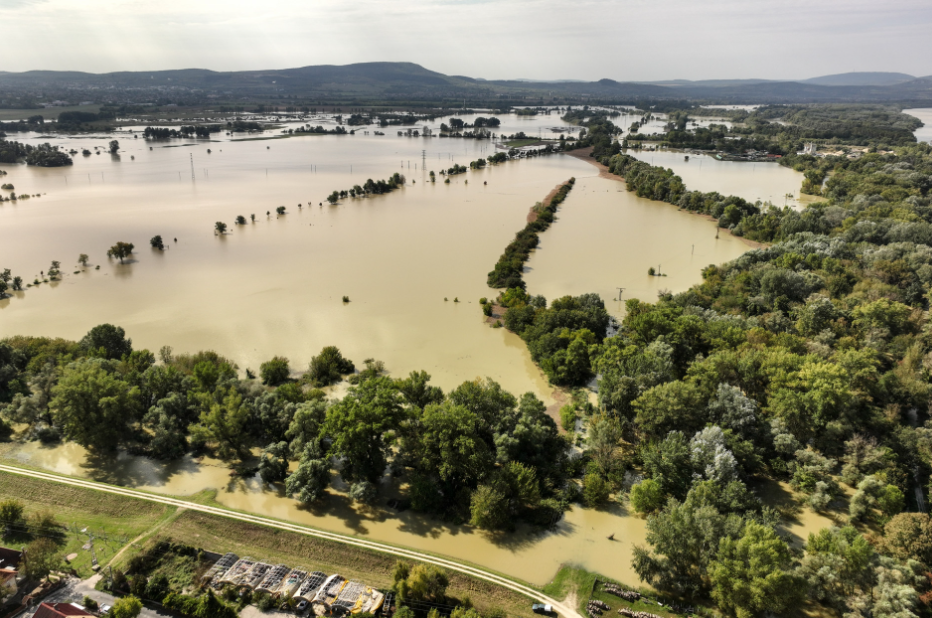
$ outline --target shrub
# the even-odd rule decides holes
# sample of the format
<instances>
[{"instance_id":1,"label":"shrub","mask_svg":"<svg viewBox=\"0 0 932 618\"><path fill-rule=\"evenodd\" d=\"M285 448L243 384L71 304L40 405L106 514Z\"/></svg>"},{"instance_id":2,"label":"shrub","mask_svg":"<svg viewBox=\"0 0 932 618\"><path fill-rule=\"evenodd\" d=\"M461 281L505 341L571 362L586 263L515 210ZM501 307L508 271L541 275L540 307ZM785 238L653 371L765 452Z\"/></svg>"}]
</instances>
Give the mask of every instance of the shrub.
<instances>
[{"instance_id":1,"label":"shrub","mask_svg":"<svg viewBox=\"0 0 932 618\"><path fill-rule=\"evenodd\" d=\"M287 358L277 356L272 359L260 365L260 375L263 383L272 386L277 386L287 381L290 375L289 362Z\"/></svg>"},{"instance_id":2,"label":"shrub","mask_svg":"<svg viewBox=\"0 0 932 618\"><path fill-rule=\"evenodd\" d=\"M645 479L631 488L630 496L630 500L632 507L636 512L644 514L654 512L662 508L664 503L664 495L660 484L652 479Z\"/></svg>"},{"instance_id":3,"label":"shrub","mask_svg":"<svg viewBox=\"0 0 932 618\"><path fill-rule=\"evenodd\" d=\"M583 484L583 500L586 506L593 508L597 508L606 504L609 498L610 492L610 488L607 482L597 473L591 472L585 476Z\"/></svg>"},{"instance_id":4,"label":"shrub","mask_svg":"<svg viewBox=\"0 0 932 618\"><path fill-rule=\"evenodd\" d=\"M355 372L355 367L351 360L345 359L339 349L334 346L329 346L322 349L320 354L312 358L306 376L306 380L315 387L324 387L339 381L342 375L350 374Z\"/></svg>"},{"instance_id":5,"label":"shrub","mask_svg":"<svg viewBox=\"0 0 932 618\"><path fill-rule=\"evenodd\" d=\"M561 425L565 431L569 431L573 430L577 419L577 415L575 407L573 404L567 404L560 409L560 413Z\"/></svg>"}]
</instances>

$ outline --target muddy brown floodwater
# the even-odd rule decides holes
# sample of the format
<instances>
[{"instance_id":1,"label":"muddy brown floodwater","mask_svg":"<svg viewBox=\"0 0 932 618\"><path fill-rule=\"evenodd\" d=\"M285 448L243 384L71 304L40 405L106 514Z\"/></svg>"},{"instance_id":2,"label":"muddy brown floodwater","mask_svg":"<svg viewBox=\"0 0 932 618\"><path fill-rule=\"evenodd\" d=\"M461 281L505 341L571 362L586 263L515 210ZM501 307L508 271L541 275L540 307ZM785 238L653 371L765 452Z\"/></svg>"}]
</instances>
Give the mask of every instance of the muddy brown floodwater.
<instances>
[{"instance_id":1,"label":"muddy brown floodwater","mask_svg":"<svg viewBox=\"0 0 932 618\"><path fill-rule=\"evenodd\" d=\"M171 345L179 353L211 348L252 369L275 355L286 355L299 370L325 345L335 345L358 363L370 356L384 361L395 376L423 368L446 390L472 378L489 376L514 393L532 391L551 404L553 392L516 335L485 325L477 299L495 295L484 282L505 246L524 225L528 208L572 175L579 180L528 264L529 291L549 297L598 291L614 315L623 315L615 287L625 287L624 297L653 301L660 288L680 291L699 281L703 266L733 259L749 248L740 240L723 234L716 240L713 222L627 193L621 181L599 178L593 165L566 155L515 161L430 184L426 173L492 154L492 143L451 139L401 138L390 135L310 136L276 140L149 143L120 133L121 155L76 156L75 166L50 170L4 165L18 193L43 193L43 197L0 205L0 264L30 282L55 259L63 263L64 280L32 288L0 302L0 337L22 334L79 338L93 326L107 321L124 327L138 349ZM498 539L465 527L449 526L409 512L356 509L336 487L318 508L308 510L255 479L233 481L220 462L183 460L165 464L123 454L114 461L91 459L74 443L51 448L27 443L11 456L30 465L180 496L215 488L218 502L231 507L434 552L468 561L538 584L546 583L563 563L574 563L632 584L631 546L644 542L645 524L616 504L601 512L575 507L552 533L534 534L525 529ZM408 185L390 194L326 205L325 195L397 172L407 175ZM720 193L738 192L752 168L735 162L716 169ZM49 141L78 149L105 145L114 135L53 138L32 135L18 138L33 143ZM503 118L504 130L559 128L556 115L532 119ZM125 265L106 259L106 249L119 240L135 243L135 256ZM148 240L159 233L170 248L164 252L151 251ZM231 232L219 238L212 233L215 221L227 222ZM80 252L89 254L91 267L83 271L75 265ZM234 226L234 217L253 215L256 223ZM647 277L649 266L659 266L668 277ZM287 216L274 215L279 205L287 206ZM386 478L385 494L397 491Z\"/></svg>"},{"instance_id":2,"label":"muddy brown floodwater","mask_svg":"<svg viewBox=\"0 0 932 618\"><path fill-rule=\"evenodd\" d=\"M932 108L914 108L903 110L903 113L911 115L918 118L923 122L924 126L917 129L914 133L918 141L932 143Z\"/></svg>"}]
</instances>

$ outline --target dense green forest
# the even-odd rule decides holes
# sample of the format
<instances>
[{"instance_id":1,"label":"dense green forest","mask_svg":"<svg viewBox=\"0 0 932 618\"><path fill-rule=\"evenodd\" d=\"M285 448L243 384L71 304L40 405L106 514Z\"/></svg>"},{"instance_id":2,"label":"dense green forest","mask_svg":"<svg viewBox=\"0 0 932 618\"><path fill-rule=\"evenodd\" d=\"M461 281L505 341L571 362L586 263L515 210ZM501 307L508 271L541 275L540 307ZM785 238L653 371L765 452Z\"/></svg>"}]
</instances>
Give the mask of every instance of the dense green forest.
<instances>
[{"instance_id":1,"label":"dense green forest","mask_svg":"<svg viewBox=\"0 0 932 618\"><path fill-rule=\"evenodd\" d=\"M330 482L330 469L336 465L354 500L366 503L376 500L383 475L405 476L411 486L405 499L412 509L489 529L508 529L521 519L546 527L556 523L572 502L583 499L579 487L566 481L584 470L585 462L567 460L567 444L540 400L530 393L517 398L490 380L467 382L446 394L431 384L427 372L414 372L402 380L386 377L382 363L368 359L360 371L335 348L323 348L299 379L292 379L287 359L276 357L261 365L258 378L239 378L237 365L211 351L179 356L166 347L159 352L159 364L151 351L134 349L121 328L106 324L93 328L81 342L17 336L0 342L0 400L5 421L25 425L22 436L50 442L69 438L101 456L113 455L118 448L159 459L175 459L191 451L209 451L230 462L245 475L258 473L267 483L282 484L288 493L307 504L320 498ZM344 398L329 400L321 389L349 374L352 385ZM264 447L257 465L250 453L252 447ZM295 472L288 474L288 460L300 462ZM11 425L3 424L3 434L10 435Z\"/></svg>"},{"instance_id":2,"label":"dense green forest","mask_svg":"<svg viewBox=\"0 0 932 618\"><path fill-rule=\"evenodd\" d=\"M932 565L932 521L918 509L913 489L917 479L928 479L932 458L932 424L922 424L928 417L932 347L927 315L932 287L932 209L932 148L926 143L896 148L896 154L869 153L858 159L790 157L786 163L802 171L833 172L822 193L826 199L799 212L723 196L689 191L671 171L649 166L623 154L604 160L637 194L714 216L734 233L777 244L752 250L733 262L704 269L703 283L681 294L662 293L656 304L631 299L619 334L590 349L591 364L599 376L599 407L616 425L624 446L616 466L634 466L643 478L630 489L631 508L648 515L648 545L637 549L634 567L642 580L670 593L714 599L723 610L745 616L797 607L804 595L849 616L914 616L924 611L929 595L928 565ZM802 553L793 551L781 536L780 519L754 492L764 479L786 480L808 508L835 513L840 525L810 536Z\"/></svg>"},{"instance_id":3,"label":"dense green forest","mask_svg":"<svg viewBox=\"0 0 932 618\"><path fill-rule=\"evenodd\" d=\"M553 328L556 313L586 308L586 298L556 300L551 307L517 287L502 293L506 326L526 339L533 357L554 384L580 385L597 375L599 408L589 411L589 462L635 511L647 517L647 545L635 549L634 568L643 582L682 598L711 600L729 615L752 616L795 611L804 602L819 604L846 616L917 616L929 612L932 522L914 492L927 493L932 463L932 423L929 419L932 344L928 315L932 286L932 147L905 138L889 144L892 133L882 127L848 134L872 147L860 158L789 155L782 163L804 173L809 191L826 198L800 211L718 194L690 191L671 170L655 167L621 153L596 157L639 195L712 216L732 233L770 244L726 264L706 267L702 283L681 294L662 293L655 304L632 298L617 335L591 327L592 336L579 336L582 320ZM788 483L801 507L829 514L838 524L810 535L801 551L789 544L784 527L788 513L763 500L764 488L777 481ZM824 130L834 137L864 122L864 112L821 127L818 113L807 117L816 126L805 137ZM558 359L579 371L559 371L552 359ZM559 357L552 355L552 341L563 342ZM599 449L606 433L613 448ZM622 481L625 472L635 474L633 484ZM686 119L671 117L672 131ZM896 123L897 113L877 121Z\"/></svg>"}]
</instances>

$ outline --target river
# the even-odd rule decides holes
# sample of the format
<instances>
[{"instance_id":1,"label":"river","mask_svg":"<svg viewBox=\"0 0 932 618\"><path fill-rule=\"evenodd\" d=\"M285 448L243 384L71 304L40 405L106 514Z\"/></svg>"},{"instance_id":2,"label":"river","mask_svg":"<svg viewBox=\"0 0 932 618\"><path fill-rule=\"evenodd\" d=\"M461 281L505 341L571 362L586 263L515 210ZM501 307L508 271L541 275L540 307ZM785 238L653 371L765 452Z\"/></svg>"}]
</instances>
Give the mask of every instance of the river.
<instances>
[{"instance_id":1,"label":"river","mask_svg":"<svg viewBox=\"0 0 932 618\"><path fill-rule=\"evenodd\" d=\"M222 134L210 142L190 140L150 143L129 134L69 137L18 136L32 143L48 141L80 149L120 140L120 155L77 156L73 167L50 169L3 165L17 192L43 196L0 205L0 265L31 281L55 259L63 262L63 281L37 286L0 302L0 337L24 334L79 338L94 325L108 321L124 327L138 349L170 345L179 353L211 348L254 370L273 355L286 355L299 370L325 345L336 345L357 363L370 356L384 361L394 375L425 368L445 390L479 376L490 376L514 393L533 391L550 404L552 391L517 336L486 326L478 306L478 297L495 295L485 284L486 275L516 231L524 226L528 208L572 175L579 180L527 266L529 291L553 297L597 291L617 317L624 313L616 287L626 288L622 296L654 300L660 288L679 292L700 281L702 267L736 258L749 247L724 233L716 240L713 222L627 193L621 181L599 177L595 167L568 154L516 161L453 177L450 184L428 182L427 172L492 154L490 141L397 137L397 128L386 127L386 135L310 136L237 142ZM547 582L562 563L575 563L623 581L637 583L630 566L631 546L644 542L645 524L616 504L603 512L574 507L555 532L539 535L525 530L501 539L406 512L357 510L336 487L318 508L309 511L254 479L231 481L227 468L186 459L168 465L123 455L116 461L88 461L82 448L70 443L52 448L27 443L13 455L21 461L65 473L178 495L214 488L221 504L332 530L353 533L467 560L539 585ZM766 197L782 190L789 176L760 174L751 164L716 162L694 179L709 178L709 184L691 188ZM326 194L399 171L408 177L408 185L390 194L327 205ZM541 132L566 125L556 116L504 117L500 132ZM124 265L106 258L106 249L119 239L136 244L134 258ZM158 233L168 242L166 252L150 250L148 239ZM218 238L212 229L217 220L230 224L230 233ZM257 222L236 227L234 216L253 214ZM91 255L87 271L75 267L79 252ZM649 266L659 266L668 277L647 277ZM280 204L289 210L283 217L273 214Z\"/></svg>"},{"instance_id":2,"label":"river","mask_svg":"<svg viewBox=\"0 0 932 618\"><path fill-rule=\"evenodd\" d=\"M925 125L915 130L914 133L918 141L932 143L932 108L915 108L903 110L903 113L919 118Z\"/></svg>"}]
</instances>

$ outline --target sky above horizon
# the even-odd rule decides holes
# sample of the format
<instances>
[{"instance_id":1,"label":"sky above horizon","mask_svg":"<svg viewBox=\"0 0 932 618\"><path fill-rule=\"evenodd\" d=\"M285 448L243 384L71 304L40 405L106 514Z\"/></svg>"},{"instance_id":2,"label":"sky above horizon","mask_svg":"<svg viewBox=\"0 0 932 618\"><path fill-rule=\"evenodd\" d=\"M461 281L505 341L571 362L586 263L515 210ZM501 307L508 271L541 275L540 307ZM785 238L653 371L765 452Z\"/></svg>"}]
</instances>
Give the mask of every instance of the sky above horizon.
<instances>
[{"instance_id":1,"label":"sky above horizon","mask_svg":"<svg viewBox=\"0 0 932 618\"><path fill-rule=\"evenodd\" d=\"M410 61L442 73L492 79L564 79L638 81L677 79L797 79L855 71L896 71L921 76L932 75L932 58L927 41L932 27L932 3L928 0L755 0L576 0L424 0L410 4L372 0L254 1L237 0L0 0L0 14L4 43L0 71L71 70L94 72L202 68L222 71L285 68L311 65L382 61Z\"/></svg>"}]
</instances>

